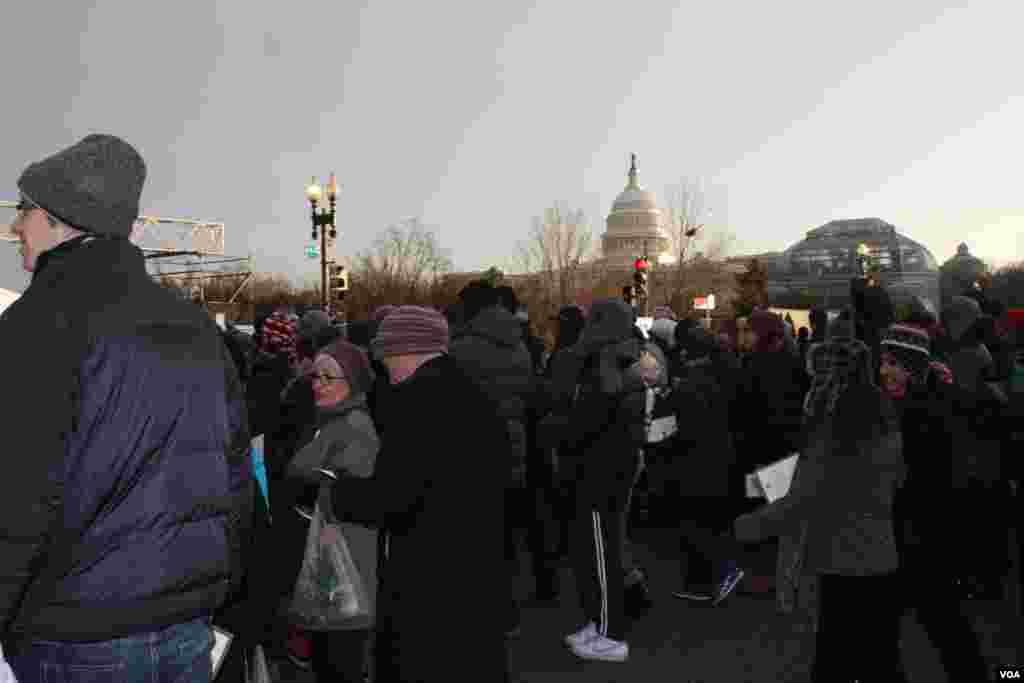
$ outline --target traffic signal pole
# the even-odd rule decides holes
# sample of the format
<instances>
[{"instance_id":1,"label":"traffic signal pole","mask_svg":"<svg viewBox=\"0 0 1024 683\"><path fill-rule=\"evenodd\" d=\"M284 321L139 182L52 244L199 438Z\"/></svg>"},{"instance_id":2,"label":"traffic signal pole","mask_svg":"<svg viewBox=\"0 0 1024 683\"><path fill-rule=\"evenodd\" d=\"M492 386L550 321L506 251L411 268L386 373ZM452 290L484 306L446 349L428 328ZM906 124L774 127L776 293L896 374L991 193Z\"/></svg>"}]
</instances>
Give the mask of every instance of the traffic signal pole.
<instances>
[{"instance_id":1,"label":"traffic signal pole","mask_svg":"<svg viewBox=\"0 0 1024 683\"><path fill-rule=\"evenodd\" d=\"M648 275L650 268L650 262L645 255L637 259L634 264L634 274L635 292L638 302L641 316L647 317L649 296L648 287Z\"/></svg>"}]
</instances>

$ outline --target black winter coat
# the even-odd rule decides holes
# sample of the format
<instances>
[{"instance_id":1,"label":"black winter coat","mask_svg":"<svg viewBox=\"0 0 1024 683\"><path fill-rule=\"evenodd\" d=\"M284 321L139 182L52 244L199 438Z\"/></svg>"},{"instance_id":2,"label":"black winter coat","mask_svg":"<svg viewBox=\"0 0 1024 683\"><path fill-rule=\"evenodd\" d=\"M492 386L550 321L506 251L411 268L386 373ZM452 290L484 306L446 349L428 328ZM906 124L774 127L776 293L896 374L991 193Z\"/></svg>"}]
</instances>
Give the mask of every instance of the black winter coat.
<instances>
[{"instance_id":1,"label":"black winter coat","mask_svg":"<svg viewBox=\"0 0 1024 683\"><path fill-rule=\"evenodd\" d=\"M742 368L730 414L731 425L737 437L740 466L747 472L785 457L803 447L803 402L810 385L810 379L797 356L785 352L756 352L749 355Z\"/></svg>"},{"instance_id":2,"label":"black winter coat","mask_svg":"<svg viewBox=\"0 0 1024 683\"><path fill-rule=\"evenodd\" d=\"M676 452L671 465L681 495L689 497L715 497L742 496L743 478L738 466L730 422L730 410L735 390L735 371L723 357L701 359L685 364L675 385L672 398L676 411L679 426L674 447Z\"/></svg>"},{"instance_id":3,"label":"black winter coat","mask_svg":"<svg viewBox=\"0 0 1024 683\"><path fill-rule=\"evenodd\" d=\"M405 381L391 386L383 417L382 443L373 476L366 479L343 477L334 484L333 501L338 519L380 528L389 533L389 553L379 577L377 629L393 651L387 661L377 661L379 679L445 683L462 674L469 680L501 681L505 675L505 624L509 595L502 587L508 582L504 558L504 495L508 469L488 456L500 451L506 438L505 425L497 416L496 406L450 357L441 356L427 362ZM452 654L453 642L457 642L457 653Z\"/></svg>"}]
</instances>

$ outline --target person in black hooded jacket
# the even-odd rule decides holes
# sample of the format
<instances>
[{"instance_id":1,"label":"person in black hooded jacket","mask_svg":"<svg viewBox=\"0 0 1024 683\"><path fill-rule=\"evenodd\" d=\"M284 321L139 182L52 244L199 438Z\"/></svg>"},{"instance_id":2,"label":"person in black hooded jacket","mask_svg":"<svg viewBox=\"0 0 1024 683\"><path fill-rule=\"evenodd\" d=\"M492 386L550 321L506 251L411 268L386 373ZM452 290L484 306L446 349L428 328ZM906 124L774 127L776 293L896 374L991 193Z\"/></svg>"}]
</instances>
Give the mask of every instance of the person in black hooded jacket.
<instances>
[{"instance_id":1,"label":"person in black hooded jacket","mask_svg":"<svg viewBox=\"0 0 1024 683\"><path fill-rule=\"evenodd\" d=\"M544 409L545 414L553 412L560 413L567 412L572 399L578 368L571 350L578 341L586 320L583 309L575 305L567 305L560 309L557 318L557 332L555 348L544 371L547 404ZM557 554L561 557L569 557L570 528L574 515L574 501L575 479L559 464L572 456L562 447L552 449L552 460L558 493L557 504L560 526L559 541Z\"/></svg>"},{"instance_id":2,"label":"person in black hooded jacket","mask_svg":"<svg viewBox=\"0 0 1024 683\"><path fill-rule=\"evenodd\" d=\"M568 413L550 415L541 423L539 436L542 446L561 446L570 460L560 465L577 481L573 562L581 603L589 624L564 639L578 657L591 660L626 661L629 648L625 641L624 604L619 525L638 462L636 452L644 440L645 389L638 376L635 387L627 370L641 359L641 342L634 335L633 310L618 298L594 302L580 340L566 359L570 367L578 367L576 391Z\"/></svg>"}]
</instances>

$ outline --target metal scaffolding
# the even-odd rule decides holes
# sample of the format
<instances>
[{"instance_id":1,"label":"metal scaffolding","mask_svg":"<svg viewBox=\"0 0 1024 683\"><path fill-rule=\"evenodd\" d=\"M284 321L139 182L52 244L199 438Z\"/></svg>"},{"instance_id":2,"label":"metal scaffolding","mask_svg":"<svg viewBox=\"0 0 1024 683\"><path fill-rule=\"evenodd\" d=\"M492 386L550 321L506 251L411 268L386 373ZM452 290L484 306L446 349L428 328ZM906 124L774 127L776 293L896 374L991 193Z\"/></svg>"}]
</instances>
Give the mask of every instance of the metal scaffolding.
<instances>
[{"instance_id":1,"label":"metal scaffolding","mask_svg":"<svg viewBox=\"0 0 1024 683\"><path fill-rule=\"evenodd\" d=\"M225 224L220 222L143 215L138 218L132 228L130 239L143 252L149 273L153 278L172 277L192 286L193 296L205 304L204 282L216 279L241 278L241 282L228 301L223 303L233 304L238 296L253 279L252 257L225 257ZM12 233L7 225L0 232L0 241L11 243L19 242L19 238ZM245 263L237 272L228 273L209 270L218 266ZM0 208L16 209L17 202L0 200ZM171 272L163 272L162 265L175 266L185 269Z\"/></svg>"}]
</instances>

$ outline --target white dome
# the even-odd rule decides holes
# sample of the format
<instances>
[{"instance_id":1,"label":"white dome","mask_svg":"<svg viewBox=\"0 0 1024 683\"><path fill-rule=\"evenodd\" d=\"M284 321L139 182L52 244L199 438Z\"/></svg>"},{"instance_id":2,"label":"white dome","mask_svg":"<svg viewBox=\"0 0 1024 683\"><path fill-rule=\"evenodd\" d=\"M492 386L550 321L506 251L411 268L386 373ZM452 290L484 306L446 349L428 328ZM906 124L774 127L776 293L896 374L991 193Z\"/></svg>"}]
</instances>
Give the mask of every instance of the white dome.
<instances>
[{"instance_id":1,"label":"white dome","mask_svg":"<svg viewBox=\"0 0 1024 683\"><path fill-rule=\"evenodd\" d=\"M613 204L612 209L612 214L623 211L659 211L656 198L653 192L648 191L641 188L626 188L617 198Z\"/></svg>"}]
</instances>

